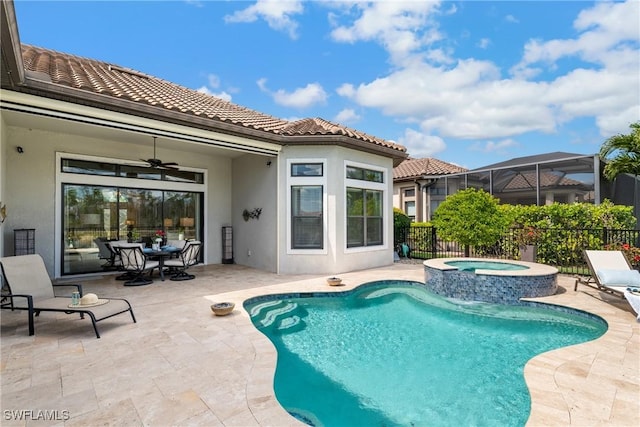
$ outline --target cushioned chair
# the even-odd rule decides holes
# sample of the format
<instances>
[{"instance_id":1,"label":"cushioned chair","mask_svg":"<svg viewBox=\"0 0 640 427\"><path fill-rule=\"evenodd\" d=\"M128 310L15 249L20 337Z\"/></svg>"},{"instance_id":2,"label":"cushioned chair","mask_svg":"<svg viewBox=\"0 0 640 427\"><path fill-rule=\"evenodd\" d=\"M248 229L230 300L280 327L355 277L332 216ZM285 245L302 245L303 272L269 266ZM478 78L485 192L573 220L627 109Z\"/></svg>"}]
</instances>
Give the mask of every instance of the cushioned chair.
<instances>
[{"instance_id":1,"label":"cushioned chair","mask_svg":"<svg viewBox=\"0 0 640 427\"><path fill-rule=\"evenodd\" d=\"M111 248L108 243L107 239L103 237L99 237L93 240L99 250L98 254L98 258L106 261L101 267L106 270L117 268L116 265L117 254Z\"/></svg>"},{"instance_id":2,"label":"cushioned chair","mask_svg":"<svg viewBox=\"0 0 640 427\"><path fill-rule=\"evenodd\" d=\"M159 268L159 261L153 261L148 259L143 252L142 244L134 243L120 244L117 249L122 263L122 269L129 273L131 277L127 279L124 283L125 286L136 286L147 285L153 283L151 277L153 269ZM150 272L148 276L144 276L146 272Z\"/></svg>"},{"instance_id":3,"label":"cushioned chair","mask_svg":"<svg viewBox=\"0 0 640 427\"><path fill-rule=\"evenodd\" d=\"M199 256L201 248L201 241L187 241L183 248L179 253L177 258L171 259L164 261L164 266L169 268L170 274L170 280L176 281L189 280L194 279L195 276L186 272L187 269L199 262Z\"/></svg>"},{"instance_id":4,"label":"cushioned chair","mask_svg":"<svg viewBox=\"0 0 640 427\"><path fill-rule=\"evenodd\" d=\"M129 245L129 242L126 240L119 240L115 241L108 241L107 245L109 249L112 253L114 257L114 265L116 270L123 271L122 261L119 252L119 247L122 245ZM116 277L116 280L131 280L135 275L131 272L126 270L124 273ZM138 243L142 249L145 246L139 243Z\"/></svg>"},{"instance_id":5,"label":"cushioned chair","mask_svg":"<svg viewBox=\"0 0 640 427\"><path fill-rule=\"evenodd\" d=\"M41 312L60 312L68 314L80 314L80 319L87 315L91 319L96 337L100 338L96 322L121 314L129 312L135 324L136 320L131 306L127 300L111 298L99 305L82 307L83 306L70 306L73 300L69 297L60 297L55 295L54 288L71 287L82 295L82 285L76 284L54 285L51 281L43 261L39 254L0 258L2 273L9 291L3 295L2 309L23 310L28 312L29 335L35 335L34 317L38 317Z\"/></svg>"},{"instance_id":6,"label":"cushioned chair","mask_svg":"<svg viewBox=\"0 0 640 427\"><path fill-rule=\"evenodd\" d=\"M587 278L577 278L574 288L576 291L579 284L585 285L619 297L624 297L625 290L629 287L640 287L640 272L632 268L622 251L590 250L585 250L584 256L592 276Z\"/></svg>"}]
</instances>

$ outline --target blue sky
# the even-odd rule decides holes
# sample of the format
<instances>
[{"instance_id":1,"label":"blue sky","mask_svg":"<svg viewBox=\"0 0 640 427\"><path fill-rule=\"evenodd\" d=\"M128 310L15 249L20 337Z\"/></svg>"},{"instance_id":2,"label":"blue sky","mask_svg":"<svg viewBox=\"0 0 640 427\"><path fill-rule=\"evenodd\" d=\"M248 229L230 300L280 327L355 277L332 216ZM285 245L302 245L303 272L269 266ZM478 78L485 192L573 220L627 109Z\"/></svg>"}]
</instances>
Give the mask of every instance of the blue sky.
<instances>
[{"instance_id":1,"label":"blue sky","mask_svg":"<svg viewBox=\"0 0 640 427\"><path fill-rule=\"evenodd\" d=\"M640 2L532 1L379 1L369 2L323 1L47 1L15 0L15 6L21 42L127 67L232 101L237 104L281 118L321 117L406 146L411 157L433 157L472 169L516 157L559 151L593 155L608 136L630 132L629 124L640 120Z\"/></svg>"}]
</instances>

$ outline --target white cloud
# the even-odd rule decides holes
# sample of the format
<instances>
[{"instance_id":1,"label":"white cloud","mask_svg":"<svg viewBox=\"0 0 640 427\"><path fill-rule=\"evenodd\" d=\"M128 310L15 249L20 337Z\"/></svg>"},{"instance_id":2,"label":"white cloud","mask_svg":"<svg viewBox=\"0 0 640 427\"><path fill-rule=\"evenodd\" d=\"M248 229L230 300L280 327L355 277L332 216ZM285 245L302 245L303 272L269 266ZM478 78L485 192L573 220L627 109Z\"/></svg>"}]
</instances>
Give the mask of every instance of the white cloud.
<instances>
[{"instance_id":1,"label":"white cloud","mask_svg":"<svg viewBox=\"0 0 640 427\"><path fill-rule=\"evenodd\" d=\"M577 118L593 116L603 136L628 131L628 124L638 120L640 84L638 73L640 66L638 22L640 1L630 0L625 3L598 3L579 14L574 23L576 38L551 40L531 40L524 47L521 62L514 67L512 76L505 77L502 70L493 62L473 59L455 59L452 52L444 52L431 57L424 52L406 57L401 65L386 75L369 82L342 85L336 92L361 106L378 109L397 120L419 124L421 132L442 137L492 140L511 137L529 132L554 133L559 126ZM363 12L362 17L351 26L344 25L333 32L346 41L374 39L388 48L391 58L398 53L396 49L387 46L388 39L384 29L394 28L390 23L377 30L373 22L381 23L379 18L366 20L367 13ZM563 72L557 61L578 58L583 67ZM408 10L408 17L423 16ZM493 142L485 147L494 148L498 143ZM405 2L396 4L395 13ZM444 61L447 57L455 61L449 64ZM374 4L370 11L380 11ZM405 134L406 141L413 140Z\"/></svg>"},{"instance_id":2,"label":"white cloud","mask_svg":"<svg viewBox=\"0 0 640 427\"><path fill-rule=\"evenodd\" d=\"M336 91L340 96L349 97L353 96L355 93L355 89L353 85L351 84L342 84Z\"/></svg>"},{"instance_id":3,"label":"white cloud","mask_svg":"<svg viewBox=\"0 0 640 427\"><path fill-rule=\"evenodd\" d=\"M482 49L487 49L491 43L491 40L488 38L483 38L478 41L477 46L481 48Z\"/></svg>"},{"instance_id":4,"label":"white cloud","mask_svg":"<svg viewBox=\"0 0 640 427\"><path fill-rule=\"evenodd\" d=\"M352 109L348 108L340 111L336 116L334 120L338 123L345 124L350 124L359 121L361 117Z\"/></svg>"},{"instance_id":5,"label":"white cloud","mask_svg":"<svg viewBox=\"0 0 640 427\"><path fill-rule=\"evenodd\" d=\"M212 88L218 88L220 85L220 80L218 76L214 74L209 74L207 77L208 82L208 86Z\"/></svg>"},{"instance_id":6,"label":"white cloud","mask_svg":"<svg viewBox=\"0 0 640 427\"><path fill-rule=\"evenodd\" d=\"M302 1L259 0L256 3L242 10L237 11L232 14L224 17L225 22L230 23L247 23L254 22L259 19L264 19L271 28L278 31L284 31L293 39L297 38L298 23L290 18L293 15L303 13L303 6Z\"/></svg>"},{"instance_id":7,"label":"white cloud","mask_svg":"<svg viewBox=\"0 0 640 427\"><path fill-rule=\"evenodd\" d=\"M207 85L197 89L197 91L205 94L223 99L227 101L232 101L232 96L226 91L214 91L214 89L219 89L221 82L218 76L214 74L207 75Z\"/></svg>"},{"instance_id":8,"label":"white cloud","mask_svg":"<svg viewBox=\"0 0 640 427\"><path fill-rule=\"evenodd\" d=\"M198 87L197 91L208 95L223 99L223 100L231 102L232 98L232 96L228 93L224 91L217 93L212 92L208 87L204 86L203 86L199 88Z\"/></svg>"},{"instance_id":9,"label":"white cloud","mask_svg":"<svg viewBox=\"0 0 640 427\"><path fill-rule=\"evenodd\" d=\"M377 41L389 52L394 62L400 62L410 54L442 37L429 20L430 16L438 10L440 1L432 1L398 2L393 1L379 1L367 3L350 3L351 7L358 16L350 25L336 25L330 36L336 41L347 43L354 43L358 41ZM337 23L334 14L330 22Z\"/></svg>"},{"instance_id":10,"label":"white cloud","mask_svg":"<svg viewBox=\"0 0 640 427\"><path fill-rule=\"evenodd\" d=\"M406 147L409 155L415 158L433 157L436 154L445 150L446 146L445 142L440 137L426 134L407 128L403 136L398 139L398 143Z\"/></svg>"},{"instance_id":11,"label":"white cloud","mask_svg":"<svg viewBox=\"0 0 640 427\"><path fill-rule=\"evenodd\" d=\"M300 108L307 108L314 105L327 103L326 102L328 96L327 94L319 83L309 83L304 87L295 89L294 91L290 92L280 89L276 91L272 91L266 86L267 79L262 78L257 81L257 84L262 91L269 94L273 99L276 104L287 107Z\"/></svg>"},{"instance_id":12,"label":"white cloud","mask_svg":"<svg viewBox=\"0 0 640 427\"><path fill-rule=\"evenodd\" d=\"M519 23L520 21L514 16L510 14L505 16L505 21L509 22L510 23Z\"/></svg>"},{"instance_id":13,"label":"white cloud","mask_svg":"<svg viewBox=\"0 0 640 427\"><path fill-rule=\"evenodd\" d=\"M494 153L502 155L505 155L509 153L510 149L517 148L521 145L519 143L511 139L505 139L500 141L486 141L483 143L476 143L472 145L470 149L473 151L481 151L487 153Z\"/></svg>"}]
</instances>

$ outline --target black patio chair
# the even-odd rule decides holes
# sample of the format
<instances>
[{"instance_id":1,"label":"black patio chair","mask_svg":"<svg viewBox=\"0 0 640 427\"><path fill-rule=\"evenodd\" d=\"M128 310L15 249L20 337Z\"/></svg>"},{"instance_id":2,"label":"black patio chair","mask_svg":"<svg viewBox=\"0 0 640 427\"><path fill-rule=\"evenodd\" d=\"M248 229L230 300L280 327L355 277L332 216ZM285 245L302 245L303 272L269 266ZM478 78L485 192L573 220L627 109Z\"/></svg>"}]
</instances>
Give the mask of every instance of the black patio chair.
<instances>
[{"instance_id":1,"label":"black patio chair","mask_svg":"<svg viewBox=\"0 0 640 427\"><path fill-rule=\"evenodd\" d=\"M191 280L195 278L195 275L187 273L187 269L199 262L199 256L202 245L200 241L187 241L184 247L177 258L169 259L164 261L164 266L169 268L170 274L170 280L174 281Z\"/></svg>"},{"instance_id":2,"label":"black patio chair","mask_svg":"<svg viewBox=\"0 0 640 427\"><path fill-rule=\"evenodd\" d=\"M153 283L151 277L153 269L159 268L159 261L154 261L150 260L146 257L140 244L133 243L131 244L122 244L118 246L118 251L122 265L122 269L129 273L132 277L124 282L124 286L138 286L147 285ZM146 272L150 272L148 276L144 276Z\"/></svg>"}]
</instances>

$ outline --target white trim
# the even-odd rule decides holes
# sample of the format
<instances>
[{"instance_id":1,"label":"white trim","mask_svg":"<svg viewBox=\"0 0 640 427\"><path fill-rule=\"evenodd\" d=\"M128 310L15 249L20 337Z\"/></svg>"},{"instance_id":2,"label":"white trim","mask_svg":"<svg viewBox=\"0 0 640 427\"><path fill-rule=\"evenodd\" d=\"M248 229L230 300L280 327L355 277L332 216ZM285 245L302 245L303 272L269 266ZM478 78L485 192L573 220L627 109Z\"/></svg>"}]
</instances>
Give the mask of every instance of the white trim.
<instances>
[{"instance_id":1,"label":"white trim","mask_svg":"<svg viewBox=\"0 0 640 427\"><path fill-rule=\"evenodd\" d=\"M390 212L389 199L388 195L389 189L389 185L388 181L389 177L388 171L386 168L374 165L356 162L348 160L344 160L343 169L343 174L344 184L343 189L344 211L344 253L347 254L385 250L389 248L388 235L389 230L388 223L388 212ZM347 231L348 223L346 219L347 208L347 188L349 187L382 191L383 208L383 245L355 247L351 248L347 248ZM382 172L383 178L383 183L347 178L347 167L350 166Z\"/></svg>"},{"instance_id":2,"label":"white trim","mask_svg":"<svg viewBox=\"0 0 640 427\"><path fill-rule=\"evenodd\" d=\"M327 158L293 158L286 161L286 219L286 253L289 255L326 255L328 252L328 226L327 205L328 199ZM291 229L291 216L292 212L291 205L291 187L295 185L322 185L323 191L322 201L323 205L323 210L322 214L323 218L323 249L293 249L291 243L292 236ZM313 176L297 177L291 177L291 165L300 163L322 163L323 175L320 177Z\"/></svg>"},{"instance_id":3,"label":"white trim","mask_svg":"<svg viewBox=\"0 0 640 427\"><path fill-rule=\"evenodd\" d=\"M199 184L168 181L148 180L130 178L92 175L62 172L61 161L65 158L129 165L133 163L125 160L63 152L56 152L54 198L55 202L54 213L54 274L56 278L62 277L61 266L61 260L62 254L60 250L62 246L61 238L62 230L62 217L63 195L61 189L62 183L69 184L75 184L149 189L167 191L179 191L198 192L204 194L203 205L203 213L205 221L203 221L203 236L207 236L208 212L207 206L208 190L207 169L180 168L204 174L204 184ZM203 258L207 259L207 245L203 245Z\"/></svg>"}]
</instances>

